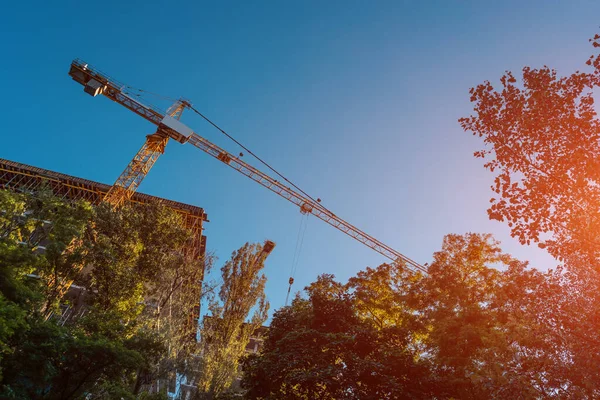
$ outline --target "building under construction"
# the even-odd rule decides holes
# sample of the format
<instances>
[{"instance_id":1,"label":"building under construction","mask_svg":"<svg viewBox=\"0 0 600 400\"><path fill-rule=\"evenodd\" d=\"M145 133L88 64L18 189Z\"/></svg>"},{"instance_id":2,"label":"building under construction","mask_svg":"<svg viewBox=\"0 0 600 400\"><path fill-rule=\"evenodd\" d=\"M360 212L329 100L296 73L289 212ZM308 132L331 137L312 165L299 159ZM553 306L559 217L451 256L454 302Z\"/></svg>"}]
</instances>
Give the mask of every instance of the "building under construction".
<instances>
[{"instance_id":1,"label":"building under construction","mask_svg":"<svg viewBox=\"0 0 600 400\"><path fill-rule=\"evenodd\" d=\"M31 193L42 188L49 188L57 197L67 200L84 200L94 204L100 204L112 186L11 161L0 158L0 189L23 193ZM199 259L205 256L206 238L203 234L203 223L207 220L207 216L202 208L141 193L134 193L130 200L135 203L143 203L157 202L171 209L181 216L186 227L193 233L192 239L184 249L189 256ZM62 310L60 318L62 322L77 315L86 302L86 296L85 289L68 283L63 294L71 305ZM195 307L193 320L198 322L199 314L199 307Z\"/></svg>"},{"instance_id":2,"label":"building under construction","mask_svg":"<svg viewBox=\"0 0 600 400\"><path fill-rule=\"evenodd\" d=\"M31 193L44 186L50 189L59 198L71 200L85 200L93 204L100 204L112 186L52 171L15 162L0 158L0 189L5 189L17 192ZM203 223L208 221L207 216L202 208L195 206L136 192L129 201L136 203L143 203L158 202L181 215L186 227L193 232L193 240L188 246L187 250L195 258L204 257L206 242L206 237L202 235Z\"/></svg>"}]
</instances>

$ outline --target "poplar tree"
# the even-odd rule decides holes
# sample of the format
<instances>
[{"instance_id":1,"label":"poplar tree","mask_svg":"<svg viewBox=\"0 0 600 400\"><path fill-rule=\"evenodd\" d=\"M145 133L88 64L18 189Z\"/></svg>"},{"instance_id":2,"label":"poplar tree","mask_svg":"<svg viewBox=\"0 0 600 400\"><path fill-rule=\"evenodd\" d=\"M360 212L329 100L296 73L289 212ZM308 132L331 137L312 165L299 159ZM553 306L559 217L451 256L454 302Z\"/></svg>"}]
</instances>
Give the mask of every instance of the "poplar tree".
<instances>
[{"instance_id":1,"label":"poplar tree","mask_svg":"<svg viewBox=\"0 0 600 400\"><path fill-rule=\"evenodd\" d=\"M240 359L244 356L246 347L252 334L267 320L269 305L264 292L265 283L267 279L261 272L264 267L264 258L260 258L263 250L262 245L246 243L243 247L233 253L231 258L221 269L222 284L219 291L218 296L214 296L209 303L210 316L204 318L201 331L202 360L201 365L201 373L198 380L198 386L200 397L212 400L227 391L238 376Z\"/></svg>"}]
</instances>

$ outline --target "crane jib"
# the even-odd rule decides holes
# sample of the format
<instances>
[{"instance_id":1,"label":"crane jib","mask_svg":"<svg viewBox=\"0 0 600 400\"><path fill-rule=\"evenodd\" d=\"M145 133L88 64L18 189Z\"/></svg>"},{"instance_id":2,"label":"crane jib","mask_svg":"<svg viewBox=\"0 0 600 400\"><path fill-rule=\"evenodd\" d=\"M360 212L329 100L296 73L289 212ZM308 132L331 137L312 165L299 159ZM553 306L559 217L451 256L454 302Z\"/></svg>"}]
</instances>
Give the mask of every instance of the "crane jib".
<instances>
[{"instance_id":1,"label":"crane jib","mask_svg":"<svg viewBox=\"0 0 600 400\"><path fill-rule=\"evenodd\" d=\"M228 165L234 169L299 207L301 212L311 214L379 253L392 261L404 264L410 268L427 274L427 268L400 253L342 219L338 217L319 203L284 185L275 179L227 152L196 133L177 119L142 103L123 91L126 86L122 84L80 60L73 60L69 75L76 81L84 86L85 92L93 96L103 95L120 104L158 126L158 131L182 143L188 142L208 154ZM182 109L191 105L186 101L182 99L177 105Z\"/></svg>"},{"instance_id":2,"label":"crane jib","mask_svg":"<svg viewBox=\"0 0 600 400\"><path fill-rule=\"evenodd\" d=\"M302 209L307 210L306 205L310 204L310 213L383 255L393 261L406 263L410 267L426 273L426 268L398 252L326 210L319 204L301 195L250 165L208 141L199 135L195 133L190 137L189 142L206 153L216 158L270 190L292 202Z\"/></svg>"}]
</instances>

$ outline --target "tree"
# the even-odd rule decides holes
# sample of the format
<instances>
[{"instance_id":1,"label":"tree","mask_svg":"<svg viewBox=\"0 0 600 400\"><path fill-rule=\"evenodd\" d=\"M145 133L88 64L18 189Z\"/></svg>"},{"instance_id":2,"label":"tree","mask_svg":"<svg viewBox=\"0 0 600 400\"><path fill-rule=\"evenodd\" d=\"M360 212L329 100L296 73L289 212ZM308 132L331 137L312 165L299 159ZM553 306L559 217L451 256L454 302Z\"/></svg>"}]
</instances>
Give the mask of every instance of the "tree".
<instances>
[{"instance_id":1,"label":"tree","mask_svg":"<svg viewBox=\"0 0 600 400\"><path fill-rule=\"evenodd\" d=\"M157 204L128 206L117 209L102 205L92 209L87 203L63 201L44 190L27 195L0 191L0 373L0 398L58 399L85 398L151 398L143 394L136 397L140 372L147 371L166 373L159 365L175 365L168 361L174 354L181 356L181 349L190 347L195 330L191 311L200 298L187 296L198 285L203 273L203 260L189 260L181 249L191 236L175 213ZM60 296L60 285L73 279L88 286L90 302L85 316L68 321L64 326L55 318L47 319L46 310L55 310ZM167 314L142 304L147 299L173 304L177 309ZM80 265L88 266L79 276Z\"/></svg>"},{"instance_id":2,"label":"tree","mask_svg":"<svg viewBox=\"0 0 600 400\"><path fill-rule=\"evenodd\" d=\"M12 339L16 333L23 331L27 327L25 311L17 305L9 301L0 293L0 366L2 366L2 359L7 354L11 354L13 350L11 345ZM2 382L2 371L0 368L0 382Z\"/></svg>"},{"instance_id":3,"label":"tree","mask_svg":"<svg viewBox=\"0 0 600 400\"><path fill-rule=\"evenodd\" d=\"M599 347L588 342L596 337L597 317L586 321L580 317L598 315L584 297L583 283L560 271L539 272L504 253L491 235L469 233L465 235L446 235L440 251L435 253L427 275L412 272L400 265L383 265L361 271L344 285L325 275L306 288L307 298L296 297L291 306L276 311L261 353L245 360L243 383L247 399L371 399L404 398L473 399L490 398L594 398L599 396ZM569 319L562 318L564 308L573 312ZM592 335L583 340L574 336L583 332ZM586 308L584 312L574 312L576 307Z\"/></svg>"},{"instance_id":4,"label":"tree","mask_svg":"<svg viewBox=\"0 0 600 400\"><path fill-rule=\"evenodd\" d=\"M591 312L580 280L563 271L550 271L543 274L502 252L497 242L490 235L469 234L465 235L447 235L441 251L435 253L428 275L420 282L421 288L415 291L422 301L419 314L428 326L428 334L424 336L424 354L431 356L435 374L444 381L446 396L456 398L513 398L517 392L522 398L594 398L598 396L599 356L597 345L591 347L589 340L597 336L592 329L596 324L594 320L585 322L581 317L597 315L597 311ZM576 337L583 332L593 335L586 337Z\"/></svg>"},{"instance_id":5,"label":"tree","mask_svg":"<svg viewBox=\"0 0 600 400\"><path fill-rule=\"evenodd\" d=\"M187 256L184 247L191 238L191 232L184 227L180 216L159 204L125 206L115 210L108 205L100 205L95 210L92 222L91 240L88 244L86 263L94 267L87 273L85 286L93 290L91 322L95 329L105 329L109 332L125 336L149 333L161 341L165 349L155 363L145 363L137 372L133 391L137 394L142 384L142 378L155 380L162 379L169 380L174 375L185 371L196 349L197 322L193 317L203 294L202 285L205 271L211 267L211 258L195 260Z\"/></svg>"},{"instance_id":6,"label":"tree","mask_svg":"<svg viewBox=\"0 0 600 400\"><path fill-rule=\"evenodd\" d=\"M190 233L182 224L181 218L169 209L154 205L141 214L137 221L141 225L140 238L144 245L144 251L140 254L139 269L148 271L145 286L146 291L144 296L147 306L143 316L144 324L158 334L167 348L153 376L170 379L177 374L188 374L195 366L195 355L198 351L196 338L198 331L198 321L196 317L201 299L214 290L214 283L205 281L204 277L212 267L213 258L209 254L200 259L193 259L183 249L184 245L191 240ZM144 371L147 377L148 371Z\"/></svg>"},{"instance_id":7,"label":"tree","mask_svg":"<svg viewBox=\"0 0 600 400\"><path fill-rule=\"evenodd\" d=\"M210 316L204 319L201 330L201 353L202 361L197 385L200 395L204 398L212 399L216 398L228 390L239 372L238 365L252 334L266 321L269 304L264 293L266 278L261 272L264 267L263 247L259 245L246 243L243 247L233 253L231 258L221 269L222 282L219 293L218 298L213 297L209 303ZM246 320L254 308L250 321Z\"/></svg>"},{"instance_id":8,"label":"tree","mask_svg":"<svg viewBox=\"0 0 600 400\"><path fill-rule=\"evenodd\" d=\"M515 393L521 393L525 399L538 396L531 381L526 378L526 371L519 359L527 350L529 335L522 333L532 327L529 319L530 315L516 314L522 305L523 294L541 280L538 272L529 277L524 264L503 253L498 244L490 235L468 234L463 235L447 235L444 239L442 249L434 254L434 259L429 268L429 273L419 284L418 294L420 298L419 315L428 326L428 331L424 338L424 353L431 357L435 372L444 382L446 396L464 399L495 398L506 398ZM516 276L520 278L519 285L515 285ZM500 293L506 294L500 299Z\"/></svg>"},{"instance_id":9,"label":"tree","mask_svg":"<svg viewBox=\"0 0 600 400\"><path fill-rule=\"evenodd\" d=\"M57 200L47 189L43 188L33 195L18 194L0 190L0 320L4 319L0 329L0 376L4 366L16 351L15 344L41 316L40 311L56 305L58 300L57 291L59 279L67 279L73 275L69 270L69 265L77 256L73 253L63 254L70 242L82 235L89 213L89 207L82 202L66 203ZM39 248L41 244L45 245L45 251L40 255ZM45 278L48 284L42 284L40 276Z\"/></svg>"},{"instance_id":10,"label":"tree","mask_svg":"<svg viewBox=\"0 0 600 400\"><path fill-rule=\"evenodd\" d=\"M50 321L33 321L19 342L12 357L7 360L6 367L5 381L8 385L7 390L2 394L16 398L43 399L77 399L85 393L93 399L103 385L109 384L114 387L119 386L124 390L129 390L130 381L137 368L147 362L155 362L162 348L160 342L154 340L151 347L147 341L145 348L135 347L140 335L130 339L118 340L99 334L92 334L76 327L62 327Z\"/></svg>"},{"instance_id":11,"label":"tree","mask_svg":"<svg viewBox=\"0 0 600 400\"><path fill-rule=\"evenodd\" d=\"M600 357L600 317L597 305L600 301L600 192L599 179L600 122L595 111L594 92L600 84L600 56L594 54L587 61L586 71L559 77L556 71L547 67L536 69L525 67L520 78L508 71L500 80L501 88L497 90L487 81L470 90L475 114L460 120L462 127L483 139L487 147L474 155L488 160L485 167L496 174L492 188L496 194L488 211L490 218L508 222L512 234L523 243L537 243L565 265L548 273L541 285L534 292L538 296L527 303L527 309L535 312L536 328L545 342L545 364L555 368L540 378L540 387L551 385L555 393L573 397L597 397L598 370L596 366ZM591 39L594 48L600 47L600 34Z\"/></svg>"},{"instance_id":12,"label":"tree","mask_svg":"<svg viewBox=\"0 0 600 400\"><path fill-rule=\"evenodd\" d=\"M428 362L419 358L412 343L414 338L410 328L411 322L396 319L399 313L391 312L388 317L384 303L365 305L375 292L392 292L392 288L382 289L398 275L410 275L402 270L396 274L393 267L385 265L375 270L370 270L347 286L335 281L332 275L324 275L305 289L309 299L297 297L290 306L276 311L261 354L250 357L245 361L243 385L247 390L246 399L368 399L424 398L433 397L439 388L434 378L430 373Z\"/></svg>"},{"instance_id":13,"label":"tree","mask_svg":"<svg viewBox=\"0 0 600 400\"><path fill-rule=\"evenodd\" d=\"M470 90L475 115L458 120L464 129L483 139L486 147L474 154L487 160L485 167L495 173L493 189L497 196L492 199L488 213L490 218L508 222L513 236L523 243L538 243L560 260L577 270L590 269L600 271L600 161L600 122L595 111L593 92L600 84L600 57L592 56L586 63L592 67L588 72L576 72L560 78L556 71L545 66L539 69L524 67L519 81L511 71L500 77L501 88L497 90L488 80ZM596 35L593 41L594 47L600 47L600 36Z\"/></svg>"},{"instance_id":14,"label":"tree","mask_svg":"<svg viewBox=\"0 0 600 400\"><path fill-rule=\"evenodd\" d=\"M78 273L73 265L81 261L81 249L71 244L79 243L82 238L91 214L90 205L84 202L65 202L58 199L47 188L43 187L30 196L0 190L0 208L3 212L0 218L0 237L4 239L4 245L11 249L12 254L22 258L22 262L30 264L29 273L34 272L44 278L45 285L43 287L45 301L41 308L43 312L55 308L60 297L60 290L64 282L71 281ZM38 252L43 247L43 257L36 257L33 253ZM20 270L21 277L24 271Z\"/></svg>"}]
</instances>

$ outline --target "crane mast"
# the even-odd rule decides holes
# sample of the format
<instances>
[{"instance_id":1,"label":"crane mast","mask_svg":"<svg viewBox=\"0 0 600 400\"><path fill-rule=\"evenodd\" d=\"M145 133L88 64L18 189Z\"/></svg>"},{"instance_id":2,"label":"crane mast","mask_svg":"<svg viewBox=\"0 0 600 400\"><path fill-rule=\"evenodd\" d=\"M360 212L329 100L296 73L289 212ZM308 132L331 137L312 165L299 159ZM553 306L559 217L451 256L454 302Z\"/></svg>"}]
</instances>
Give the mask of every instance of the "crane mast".
<instances>
[{"instance_id":1,"label":"crane mast","mask_svg":"<svg viewBox=\"0 0 600 400\"><path fill-rule=\"evenodd\" d=\"M158 158L162 154L169 139L173 139L181 143L189 143L299 207L302 213L311 214L395 262L400 262L415 270L427 273L426 268L337 216L315 200L289 187L197 134L179 120L184 109L192 106L185 100L179 100L165 113L146 105L125 93L126 86L79 60L74 60L68 74L76 81L84 86L84 91L92 96L103 95L129 109L157 126L157 130L153 135L148 135L144 144L108 193L105 200L117 206L128 200L137 189L139 185Z\"/></svg>"},{"instance_id":2,"label":"crane mast","mask_svg":"<svg viewBox=\"0 0 600 400\"><path fill-rule=\"evenodd\" d=\"M130 199L137 190L142 181L161 154L163 154L169 139L168 133L164 129L159 126L154 134L148 135L144 144L105 196L104 201L108 202L118 207ZM166 113L171 117L179 120L183 111L187 103L179 101L175 103Z\"/></svg>"}]
</instances>

